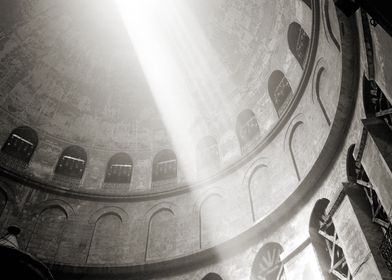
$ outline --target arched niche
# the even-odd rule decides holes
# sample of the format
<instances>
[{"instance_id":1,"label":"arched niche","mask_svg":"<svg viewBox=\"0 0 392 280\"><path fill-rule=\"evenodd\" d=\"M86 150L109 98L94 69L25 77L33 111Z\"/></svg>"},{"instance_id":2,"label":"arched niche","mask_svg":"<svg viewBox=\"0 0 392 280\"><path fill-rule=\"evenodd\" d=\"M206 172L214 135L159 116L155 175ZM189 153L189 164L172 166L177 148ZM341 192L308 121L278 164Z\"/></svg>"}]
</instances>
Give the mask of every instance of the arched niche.
<instances>
[{"instance_id":1,"label":"arched niche","mask_svg":"<svg viewBox=\"0 0 392 280\"><path fill-rule=\"evenodd\" d=\"M2 147L2 152L27 164L29 163L32 156L38 144L38 136L35 130L29 127L25 126L21 126L13 130Z\"/></svg>"},{"instance_id":2,"label":"arched niche","mask_svg":"<svg viewBox=\"0 0 392 280\"><path fill-rule=\"evenodd\" d=\"M222 197L217 193L212 193L203 198L200 204L199 209L199 217L200 231L199 240L200 248L204 248L213 245L222 240L223 233L225 228L225 216L224 203Z\"/></svg>"},{"instance_id":3,"label":"arched niche","mask_svg":"<svg viewBox=\"0 0 392 280\"><path fill-rule=\"evenodd\" d=\"M310 38L309 37L303 29L300 24L296 22L292 22L289 26L288 30L287 37L289 48L292 53L299 63L302 69L304 69L305 68L306 60L310 42Z\"/></svg>"},{"instance_id":4,"label":"arched niche","mask_svg":"<svg viewBox=\"0 0 392 280\"><path fill-rule=\"evenodd\" d=\"M248 183L247 181L252 211L254 216L253 219L255 221L262 217L275 207L277 197L281 196L279 189L272 188L274 189L269 188L272 179L270 177L271 170L269 170L267 165L263 164L258 164L260 165L255 166L251 173L250 177Z\"/></svg>"},{"instance_id":5,"label":"arched niche","mask_svg":"<svg viewBox=\"0 0 392 280\"><path fill-rule=\"evenodd\" d=\"M301 179L301 176L297 158L297 156L302 154L303 152L303 138L299 137L298 137L300 129L305 125L302 121L297 121L292 127L289 136L288 144L289 146L289 150L293 165L298 181L302 180Z\"/></svg>"},{"instance_id":6,"label":"arched niche","mask_svg":"<svg viewBox=\"0 0 392 280\"><path fill-rule=\"evenodd\" d=\"M206 136L199 141L196 148L197 168L199 172L203 174L208 172L217 170L220 164L220 159L219 150L217 142L214 137L210 136Z\"/></svg>"},{"instance_id":7,"label":"arched niche","mask_svg":"<svg viewBox=\"0 0 392 280\"><path fill-rule=\"evenodd\" d=\"M171 257L175 255L176 243L177 226L175 217L174 213L171 209L167 208L163 208L156 211L150 218L148 225L147 239L145 259L147 261L151 260L164 259Z\"/></svg>"},{"instance_id":8,"label":"arched niche","mask_svg":"<svg viewBox=\"0 0 392 280\"><path fill-rule=\"evenodd\" d=\"M317 72L316 76L315 87L315 91L317 102L318 103L326 121L329 127L331 125L331 121L329 115L322 99L322 96L325 80L326 70L324 67L320 67ZM326 97L324 96L323 96L324 99Z\"/></svg>"},{"instance_id":9,"label":"arched niche","mask_svg":"<svg viewBox=\"0 0 392 280\"><path fill-rule=\"evenodd\" d=\"M109 212L103 214L97 219L95 223L89 251L86 262L89 263L114 263L118 262L120 257L122 256L121 251L122 247L121 244L122 238L121 234L122 222L123 222L121 216L114 212Z\"/></svg>"},{"instance_id":10,"label":"arched niche","mask_svg":"<svg viewBox=\"0 0 392 280\"><path fill-rule=\"evenodd\" d=\"M74 145L75 146L70 146L64 149L60 156L55 169L54 173L60 175L73 178L80 179L82 178L86 166L87 160L87 154L85 150L81 147Z\"/></svg>"},{"instance_id":11,"label":"arched niche","mask_svg":"<svg viewBox=\"0 0 392 280\"><path fill-rule=\"evenodd\" d=\"M246 109L239 114L237 118L236 127L236 133L242 150L244 150L248 144L252 142L255 139L260 136L260 130L259 125L257 121L257 119L253 111Z\"/></svg>"},{"instance_id":12,"label":"arched niche","mask_svg":"<svg viewBox=\"0 0 392 280\"><path fill-rule=\"evenodd\" d=\"M285 280L283 265L281 261L280 256L283 251L283 247L279 244L274 242L270 242L262 246L262 247L257 254L252 265L251 276L251 280L265 279L266 280Z\"/></svg>"},{"instance_id":13,"label":"arched niche","mask_svg":"<svg viewBox=\"0 0 392 280\"><path fill-rule=\"evenodd\" d=\"M270 98L277 113L279 117L280 117L288 106L294 95L291 87L289 82L281 70L274 70L271 74L268 80L268 90Z\"/></svg>"},{"instance_id":14,"label":"arched niche","mask_svg":"<svg viewBox=\"0 0 392 280\"><path fill-rule=\"evenodd\" d=\"M177 158L175 154L172 150L166 149L157 153L153 160L152 173L152 182L155 182L169 179L173 179L177 177Z\"/></svg>"},{"instance_id":15,"label":"arched niche","mask_svg":"<svg viewBox=\"0 0 392 280\"><path fill-rule=\"evenodd\" d=\"M65 209L58 205L52 205L42 210L37 217L34 225L33 230L26 246L26 250L33 255L40 259L45 260L51 262L55 262L56 258L60 244L63 238L63 235L67 219L68 219L67 213Z\"/></svg>"},{"instance_id":16,"label":"arched niche","mask_svg":"<svg viewBox=\"0 0 392 280\"><path fill-rule=\"evenodd\" d=\"M113 155L108 162L106 170L104 182L107 183L126 184L131 182L133 167L133 162L131 157L126 153L118 153Z\"/></svg>"},{"instance_id":17,"label":"arched niche","mask_svg":"<svg viewBox=\"0 0 392 280\"><path fill-rule=\"evenodd\" d=\"M223 280L223 279L219 274L215 273L209 273L203 277L202 280Z\"/></svg>"}]
</instances>

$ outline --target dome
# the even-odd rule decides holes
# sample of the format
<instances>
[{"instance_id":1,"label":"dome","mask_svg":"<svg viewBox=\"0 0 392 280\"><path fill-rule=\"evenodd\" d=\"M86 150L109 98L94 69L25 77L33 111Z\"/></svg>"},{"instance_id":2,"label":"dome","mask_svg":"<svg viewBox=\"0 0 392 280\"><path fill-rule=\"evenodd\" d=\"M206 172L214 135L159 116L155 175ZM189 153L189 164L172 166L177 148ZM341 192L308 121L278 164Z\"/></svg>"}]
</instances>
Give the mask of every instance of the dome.
<instances>
[{"instance_id":1,"label":"dome","mask_svg":"<svg viewBox=\"0 0 392 280\"><path fill-rule=\"evenodd\" d=\"M379 14L382 10L377 3L374 8L344 5L341 1L289 0L213 1L179 0L157 1L98 0L38 1L17 0L0 2L0 219L2 226L17 225L22 231L18 239L20 248L46 264L56 279L94 278L139 279L321 279L338 275L360 279L359 259L369 250L376 261L366 264L375 275L389 275L382 255L374 251L378 243L387 244L389 225L389 146L391 122L389 47L391 43L387 19ZM355 260L351 240L360 252ZM371 231L376 241L370 245ZM382 205L372 211L367 208Z\"/></svg>"}]
</instances>

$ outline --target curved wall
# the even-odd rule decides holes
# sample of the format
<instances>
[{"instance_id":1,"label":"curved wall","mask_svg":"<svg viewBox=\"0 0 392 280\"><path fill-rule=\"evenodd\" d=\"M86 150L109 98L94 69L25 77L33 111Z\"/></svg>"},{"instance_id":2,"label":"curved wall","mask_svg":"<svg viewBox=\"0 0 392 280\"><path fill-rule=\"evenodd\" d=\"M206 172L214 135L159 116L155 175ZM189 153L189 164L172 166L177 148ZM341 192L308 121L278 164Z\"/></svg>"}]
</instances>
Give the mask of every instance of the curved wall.
<instances>
[{"instance_id":1,"label":"curved wall","mask_svg":"<svg viewBox=\"0 0 392 280\"><path fill-rule=\"evenodd\" d=\"M312 36L313 45L309 55L314 63L307 63L308 82L302 85L303 89L302 95L295 99L296 104L286 114L287 119L269 140L256 144L249 151L249 155L240 162L220 175L203 182L172 190L154 194L139 192L126 195L122 192L101 194L95 191L55 186L4 171L4 188L13 190L19 204L12 215L2 217L6 224L17 223L22 227L21 247L31 252L38 252L48 239L53 240L53 232L61 231L57 247L48 254L42 253L41 258L49 263L85 267L116 266L131 267L146 264L152 264L179 259L208 251L217 245L235 242L237 236L245 236L255 228L264 228L274 224L274 220L287 214L303 197L328 166L340 135L344 130L344 120L350 110L350 97L341 87L342 60L340 50L330 39L331 33L325 32L323 6L316 5L318 10L313 10L314 26L310 32L312 10L301 1L295 1L295 5L300 7L301 12L295 17ZM286 44L285 51L297 68L287 74L288 81L295 71L299 77L303 70ZM50 231L39 231L44 219L51 219ZM331 22L338 22L333 9L329 14ZM335 23L332 28L336 38L340 38ZM52 220L57 214L58 220ZM34 242L38 238L42 243ZM293 83L292 88L299 87ZM287 245L287 240L281 243Z\"/></svg>"}]
</instances>

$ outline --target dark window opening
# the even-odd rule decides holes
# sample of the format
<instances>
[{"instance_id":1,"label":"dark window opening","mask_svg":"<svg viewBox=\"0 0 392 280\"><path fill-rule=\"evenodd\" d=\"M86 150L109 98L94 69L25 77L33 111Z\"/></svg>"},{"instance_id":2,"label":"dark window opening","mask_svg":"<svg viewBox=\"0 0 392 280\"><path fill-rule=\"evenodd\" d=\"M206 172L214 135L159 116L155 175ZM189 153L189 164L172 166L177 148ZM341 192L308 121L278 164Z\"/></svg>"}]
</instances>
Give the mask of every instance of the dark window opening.
<instances>
[{"instance_id":1,"label":"dark window opening","mask_svg":"<svg viewBox=\"0 0 392 280\"><path fill-rule=\"evenodd\" d=\"M292 53L299 63L303 70L305 68L306 60L310 41L309 37L299 24L295 22L293 22L289 25L288 34L288 42L289 48Z\"/></svg>"},{"instance_id":2,"label":"dark window opening","mask_svg":"<svg viewBox=\"0 0 392 280\"><path fill-rule=\"evenodd\" d=\"M2 152L21 161L25 163L29 163L32 156L38 143L38 138L37 134L34 130L29 127L23 126L24 127L19 127L12 131L2 148Z\"/></svg>"},{"instance_id":3,"label":"dark window opening","mask_svg":"<svg viewBox=\"0 0 392 280\"><path fill-rule=\"evenodd\" d=\"M175 178L177 177L177 159L175 153L172 151L167 149L159 152L155 157L153 161L152 181L154 182L157 181Z\"/></svg>"},{"instance_id":4,"label":"dark window opening","mask_svg":"<svg viewBox=\"0 0 392 280\"><path fill-rule=\"evenodd\" d=\"M130 183L131 181L133 166L132 160L130 156L128 154L124 153L120 153L116 154L109 160L106 171L105 178L104 182L109 183Z\"/></svg>"},{"instance_id":5,"label":"dark window opening","mask_svg":"<svg viewBox=\"0 0 392 280\"><path fill-rule=\"evenodd\" d=\"M260 131L258 123L255 114L250 110L248 109L243 111L239 114L237 118L236 131L238 139L239 139L240 145L242 149L255 138L259 136L260 135Z\"/></svg>"},{"instance_id":6,"label":"dark window opening","mask_svg":"<svg viewBox=\"0 0 392 280\"><path fill-rule=\"evenodd\" d=\"M283 114L284 110L286 109L294 94L288 80L282 72L276 69L270 76L268 82L268 89L269 95L276 111L279 117Z\"/></svg>"},{"instance_id":7,"label":"dark window opening","mask_svg":"<svg viewBox=\"0 0 392 280\"><path fill-rule=\"evenodd\" d=\"M61 175L74 178L81 179L83 175L87 161L87 155L84 149L78 146L70 146L65 149L62 153L59 159L55 170L55 174Z\"/></svg>"}]
</instances>

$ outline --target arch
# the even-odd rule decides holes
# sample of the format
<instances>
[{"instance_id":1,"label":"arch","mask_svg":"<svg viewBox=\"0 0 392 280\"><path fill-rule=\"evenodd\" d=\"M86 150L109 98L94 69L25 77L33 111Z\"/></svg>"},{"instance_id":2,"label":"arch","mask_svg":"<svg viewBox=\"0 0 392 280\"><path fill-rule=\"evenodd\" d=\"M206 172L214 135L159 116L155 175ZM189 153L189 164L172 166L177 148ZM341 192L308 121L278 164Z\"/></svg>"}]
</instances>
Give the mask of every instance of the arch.
<instances>
[{"instance_id":1,"label":"arch","mask_svg":"<svg viewBox=\"0 0 392 280\"><path fill-rule=\"evenodd\" d=\"M79 146L74 145L68 147L64 149L58 160L54 173L56 174L74 178L81 179L83 175L87 161L87 153L83 148Z\"/></svg>"},{"instance_id":2,"label":"arch","mask_svg":"<svg viewBox=\"0 0 392 280\"><path fill-rule=\"evenodd\" d=\"M215 138L211 136L206 136L199 141L196 148L197 166L198 171L201 172L206 171L215 170L219 167L220 163L220 159L219 150L217 142Z\"/></svg>"},{"instance_id":3,"label":"arch","mask_svg":"<svg viewBox=\"0 0 392 280\"><path fill-rule=\"evenodd\" d=\"M175 154L172 150L168 149L164 149L157 153L153 160L152 173L152 181L154 182L169 179L176 178L177 176L177 158Z\"/></svg>"},{"instance_id":4,"label":"arch","mask_svg":"<svg viewBox=\"0 0 392 280\"><path fill-rule=\"evenodd\" d=\"M126 153L121 152L112 156L108 162L106 170L104 182L109 183L129 183L131 182L133 167L133 162L131 157Z\"/></svg>"},{"instance_id":5,"label":"arch","mask_svg":"<svg viewBox=\"0 0 392 280\"><path fill-rule=\"evenodd\" d=\"M94 227L90 241L88 253L86 259L86 263L116 263L118 259L121 254L121 245L123 241L120 237L122 236L122 228L123 220L120 214L116 211L105 211L95 220Z\"/></svg>"},{"instance_id":6,"label":"arch","mask_svg":"<svg viewBox=\"0 0 392 280\"><path fill-rule=\"evenodd\" d=\"M244 110L238 115L236 125L236 132L240 145L242 151L251 141L260 136L260 130L258 122L254 112L249 109L245 109L247 110Z\"/></svg>"},{"instance_id":7,"label":"arch","mask_svg":"<svg viewBox=\"0 0 392 280\"><path fill-rule=\"evenodd\" d=\"M20 126L12 131L9 136L7 140L2 147L1 151L27 164L29 163L38 143L38 136L35 130L27 126Z\"/></svg>"},{"instance_id":8,"label":"arch","mask_svg":"<svg viewBox=\"0 0 392 280\"><path fill-rule=\"evenodd\" d=\"M331 125L331 121L328 115L325 107L321 99L320 92L320 85L321 77L326 73L326 69L322 66L318 69L317 75L316 73L315 90L316 98L319 105L325 118L328 125L329 126Z\"/></svg>"},{"instance_id":9,"label":"arch","mask_svg":"<svg viewBox=\"0 0 392 280\"><path fill-rule=\"evenodd\" d=\"M145 257L145 261L152 259L161 259L166 258L173 254L175 250L176 244L176 224L175 215L172 209L166 207L162 207L155 210L150 216L148 223L147 238L146 242ZM163 227L166 230L162 230Z\"/></svg>"},{"instance_id":10,"label":"arch","mask_svg":"<svg viewBox=\"0 0 392 280\"><path fill-rule=\"evenodd\" d=\"M65 213L65 214L67 218L68 219L76 214L72 206L67 202L63 200L57 199L51 199L53 200L48 200L44 201L37 205L32 205L31 211L35 216L39 216L45 211L48 209L54 208L58 208Z\"/></svg>"},{"instance_id":11,"label":"arch","mask_svg":"<svg viewBox=\"0 0 392 280\"><path fill-rule=\"evenodd\" d=\"M108 206L107 207L103 207L97 210L90 216L89 221L90 224L96 223L100 218L106 215L114 215L118 217L121 221L122 223L126 223L127 222L129 217L127 212L121 208L120 207Z\"/></svg>"},{"instance_id":12,"label":"arch","mask_svg":"<svg viewBox=\"0 0 392 280\"><path fill-rule=\"evenodd\" d=\"M246 181L245 182L248 190L250 205L251 209L252 219L253 223L256 219L255 215L256 217L254 206L254 201L253 194L251 186L251 182L253 177L259 169L265 168L269 167L266 164L257 162L259 163L256 166L252 165L252 169L249 169L245 176L244 181L246 178Z\"/></svg>"},{"instance_id":13,"label":"arch","mask_svg":"<svg viewBox=\"0 0 392 280\"><path fill-rule=\"evenodd\" d=\"M288 144L289 148L290 156L292 160L293 166L295 170L296 175L299 182L301 180L301 176L300 175L299 170L295 157L292 144L293 144L293 139L295 132L298 128L304 124L302 121L297 121L292 127L289 135Z\"/></svg>"},{"instance_id":14,"label":"arch","mask_svg":"<svg viewBox=\"0 0 392 280\"><path fill-rule=\"evenodd\" d=\"M199 247L200 249L209 245L213 244L220 239L219 234L222 230L222 226L223 220L222 218L224 211L223 207L219 206L215 203L213 203L214 207L213 206L213 211L209 211L207 216L203 216L203 209L209 200L216 198L223 202L223 198L221 194L217 192L209 192L202 197L199 201L198 209L199 227ZM207 206L206 206L208 211L208 204ZM206 227L208 228L206 231Z\"/></svg>"},{"instance_id":15,"label":"arch","mask_svg":"<svg viewBox=\"0 0 392 280\"><path fill-rule=\"evenodd\" d=\"M254 280L260 279L271 280L285 279L284 276L284 272L283 265L281 261L280 256L283 251L283 247L279 243L271 242L262 246L256 255L256 256L252 265L251 274L251 279Z\"/></svg>"},{"instance_id":16,"label":"arch","mask_svg":"<svg viewBox=\"0 0 392 280\"><path fill-rule=\"evenodd\" d=\"M60 245L68 218L67 213L64 208L59 205L54 204L46 207L40 211L33 228L29 241L27 242L25 250L29 252L38 258L51 262L55 261ZM45 242L42 242L43 238L45 238Z\"/></svg>"},{"instance_id":17,"label":"arch","mask_svg":"<svg viewBox=\"0 0 392 280\"><path fill-rule=\"evenodd\" d=\"M306 60L310 42L310 38L309 37L303 29L300 24L296 22L292 22L289 26L288 30L287 37L289 48L292 53L299 63L302 69L304 69L305 68Z\"/></svg>"},{"instance_id":18,"label":"arch","mask_svg":"<svg viewBox=\"0 0 392 280\"><path fill-rule=\"evenodd\" d=\"M324 19L325 19L324 23L326 27L328 33L334 44L340 52L340 45L332 29L332 27L330 19L330 14L329 7L330 9L329 2L331 1L325 1L324 6Z\"/></svg>"},{"instance_id":19,"label":"arch","mask_svg":"<svg viewBox=\"0 0 392 280\"><path fill-rule=\"evenodd\" d=\"M277 113L279 117L280 117L288 106L294 95L294 94L289 82L282 71L278 70L274 70L270 75L268 81L268 90L270 98Z\"/></svg>"},{"instance_id":20,"label":"arch","mask_svg":"<svg viewBox=\"0 0 392 280\"><path fill-rule=\"evenodd\" d=\"M202 278L202 280L223 280L223 279L219 274L210 272L211 273L209 273Z\"/></svg>"}]
</instances>

